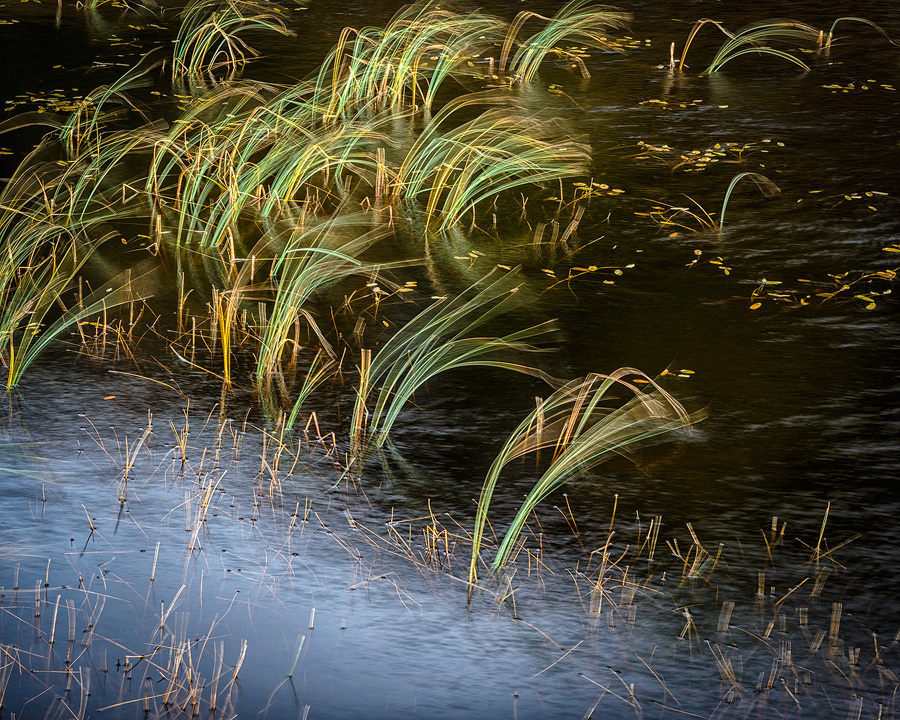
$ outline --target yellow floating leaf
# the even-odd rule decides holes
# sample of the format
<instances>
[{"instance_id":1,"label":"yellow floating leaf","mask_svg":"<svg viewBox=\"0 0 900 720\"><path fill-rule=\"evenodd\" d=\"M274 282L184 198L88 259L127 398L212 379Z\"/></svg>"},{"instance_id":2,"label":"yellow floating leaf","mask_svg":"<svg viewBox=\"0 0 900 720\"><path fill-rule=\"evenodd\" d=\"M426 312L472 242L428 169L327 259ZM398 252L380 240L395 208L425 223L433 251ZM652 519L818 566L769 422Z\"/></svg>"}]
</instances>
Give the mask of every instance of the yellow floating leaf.
<instances>
[{"instance_id":1,"label":"yellow floating leaf","mask_svg":"<svg viewBox=\"0 0 900 720\"><path fill-rule=\"evenodd\" d=\"M868 304L865 307L866 310L872 310L876 308L876 302L872 302Z\"/></svg>"},{"instance_id":2,"label":"yellow floating leaf","mask_svg":"<svg viewBox=\"0 0 900 720\"><path fill-rule=\"evenodd\" d=\"M891 252L900 252L900 248L894 246L891 246L882 248L884 250L882 251Z\"/></svg>"},{"instance_id":3,"label":"yellow floating leaf","mask_svg":"<svg viewBox=\"0 0 900 720\"><path fill-rule=\"evenodd\" d=\"M114 395L110 395L103 398L105 400L109 400L114 399L117 397Z\"/></svg>"},{"instance_id":4,"label":"yellow floating leaf","mask_svg":"<svg viewBox=\"0 0 900 720\"><path fill-rule=\"evenodd\" d=\"M762 303L760 302L756 302L751 305L749 309L754 310L755 310L761 307Z\"/></svg>"}]
</instances>

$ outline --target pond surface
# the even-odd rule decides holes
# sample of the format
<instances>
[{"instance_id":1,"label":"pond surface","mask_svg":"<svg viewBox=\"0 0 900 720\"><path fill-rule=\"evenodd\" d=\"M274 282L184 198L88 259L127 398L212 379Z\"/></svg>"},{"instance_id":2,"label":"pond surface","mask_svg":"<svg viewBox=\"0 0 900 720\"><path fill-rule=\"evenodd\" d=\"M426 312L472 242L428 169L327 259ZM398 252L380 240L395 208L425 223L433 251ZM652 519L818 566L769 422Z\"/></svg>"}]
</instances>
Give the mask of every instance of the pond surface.
<instances>
[{"instance_id":1,"label":"pond surface","mask_svg":"<svg viewBox=\"0 0 900 720\"><path fill-rule=\"evenodd\" d=\"M237 357L241 378L224 394L213 355L168 340L176 310L176 256L156 257L153 328L128 352L56 342L4 398L0 443L0 718L170 717L435 718L723 717L888 718L897 715L900 551L898 301L892 278L900 265L900 52L869 25L842 23L829 56L806 55L809 73L776 57L748 55L700 76L725 37L710 25L697 35L682 73L668 69L670 42L677 58L694 21L711 16L733 31L750 22L786 15L826 30L838 16L866 17L900 39L900 8L894 3L755 3L752 8L704 2L621 4L634 17L615 52L588 51L591 78L548 60L534 83L517 91L522 109L551 112L587 138L593 152L592 176L539 189L503 197L477 223L427 241L431 264L393 271L392 278L419 283L408 303L389 296L368 328L399 326L436 295L459 291L498 264L522 264L530 301L508 317L516 327L558 317L559 332L541 367L563 379L630 366L657 377L688 410L709 414L681 444L649 449L638 467L618 459L589 472L541 503L509 572L483 581L470 596L467 580L475 501L493 457L547 386L500 370L458 369L431 380L393 426L392 447L355 478L345 473L358 355L349 350L342 376L313 393L292 436L268 419L250 388L251 360ZM4 73L5 117L50 106L53 92L70 97L112 80L154 45L170 46L176 24L105 5L90 13L48 3L0 4ZM345 26L385 25L400 4L381 1L284 7L296 37L268 39L243 76L285 84L313 72ZM538 476L533 458L509 466L492 502L491 548ZM537 223L555 217L564 230L574 211L555 212L593 181L595 191L571 240L554 248L533 242ZM734 187L722 231L705 230L694 216L718 212L730 180L740 172L761 172L781 190L765 198L749 177ZM0 135L6 176L44 131L29 128ZM155 113L173 119L172 86L155 77ZM489 8L507 20L522 8L554 13L558 4L527 1ZM365 279L315 301L323 318ZM413 236L384 251L421 257L426 242ZM108 263L149 262L140 249ZM202 317L209 299L197 289L192 312Z\"/></svg>"}]
</instances>

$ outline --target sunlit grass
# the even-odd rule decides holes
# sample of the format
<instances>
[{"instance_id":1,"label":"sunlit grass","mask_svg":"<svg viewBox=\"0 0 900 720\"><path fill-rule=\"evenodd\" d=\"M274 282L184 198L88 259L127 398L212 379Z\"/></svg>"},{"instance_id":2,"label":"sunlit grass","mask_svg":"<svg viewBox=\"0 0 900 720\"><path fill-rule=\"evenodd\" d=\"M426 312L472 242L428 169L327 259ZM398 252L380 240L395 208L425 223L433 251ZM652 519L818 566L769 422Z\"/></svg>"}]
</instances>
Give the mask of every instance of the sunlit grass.
<instances>
[{"instance_id":1,"label":"sunlit grass","mask_svg":"<svg viewBox=\"0 0 900 720\"><path fill-rule=\"evenodd\" d=\"M403 260L378 264L361 260L359 256L388 234L385 227L377 227L366 232L357 233L359 218L349 217L324 223L305 230L300 225L287 226L274 236L272 244L276 243L283 248L273 262L271 270L274 299L260 343L255 374L257 387L262 391L270 387L279 370L282 358L285 354L294 355L305 345L300 330L303 325L314 334L323 350L333 361L337 356L306 304L313 295L345 278L360 274L371 275L381 270L405 266L417 261Z\"/></svg>"},{"instance_id":2,"label":"sunlit grass","mask_svg":"<svg viewBox=\"0 0 900 720\"><path fill-rule=\"evenodd\" d=\"M702 18L694 24L686 40L678 66L679 71L683 70L689 48L701 28L711 23L728 37L702 75L717 72L729 62L745 55L767 55L776 57L798 66L806 72L811 68L799 57L789 51L798 49L817 53L830 51L835 30L839 23L852 22L868 25L876 30L893 44L897 44L879 25L867 19L858 17L843 17L835 20L827 34L821 29L800 21L788 19L773 19L754 22L733 33L720 23L709 18ZM786 49L771 46L772 42L788 44Z\"/></svg>"},{"instance_id":3,"label":"sunlit grass","mask_svg":"<svg viewBox=\"0 0 900 720\"><path fill-rule=\"evenodd\" d=\"M500 193L527 185L544 183L586 174L590 158L590 147L555 120L523 116L512 109L498 108L486 110L478 117L457 127L444 129L441 124L457 107L449 104L425 129L409 152L399 172L400 187L407 198L426 195L425 212L426 222L437 221L438 229L445 230L459 221L479 203Z\"/></svg>"},{"instance_id":4,"label":"sunlit grass","mask_svg":"<svg viewBox=\"0 0 900 720\"><path fill-rule=\"evenodd\" d=\"M834 21L825 38L823 48L825 52L829 52L832 46L834 37L834 33L837 27L841 23L851 22L866 25L876 30L893 45L898 45L898 42L892 39L882 27L871 21L865 18L850 16L838 18Z\"/></svg>"},{"instance_id":5,"label":"sunlit grass","mask_svg":"<svg viewBox=\"0 0 900 720\"><path fill-rule=\"evenodd\" d=\"M85 351L87 327L108 330L107 311L140 298L129 275L110 268L132 263L161 267L162 311L149 322L165 351L142 359L143 367L187 364L223 381L220 419L232 412L225 402L245 385L277 431L266 434L252 499L254 516L239 531L256 538L262 490L277 498L290 472L278 469L283 456L300 468L298 420L304 411L336 472L364 496L370 478L357 472L372 452L389 445L395 427L430 382L447 371L510 370L560 386L534 359L556 327L553 320L509 328L509 313L530 301L525 273L500 267L457 293L447 277L480 271L485 254L505 244L503 218L486 233L476 226L504 194L521 193L521 226L553 287L598 269L589 259L558 281L555 250L579 252L602 239L575 241L573 232L618 233L596 227L607 211L606 168L592 168L591 146L572 124L531 112L519 84L530 83L540 99L539 74L547 58L556 57L589 78L581 46L610 49L606 35L631 19L626 13L576 0L551 17L524 10L509 24L483 11L457 13L431 2L403 7L384 28L347 28L318 70L287 87L235 79L255 51L248 44L256 33L288 33L273 3L200 0L189 5L170 60L175 81L191 86L180 115L168 104L160 120L128 94L151 82L164 50L141 60L118 80L89 93L65 122L36 114L3 122L0 132L39 123L54 129L4 186L0 199L0 351L8 388L15 387L44 350L67 335ZM471 535L463 524L451 536L429 508L423 552L392 529L395 552L461 581L450 565L468 569L469 586L514 564L527 523L547 496L611 457L678 436L698 419L649 377L628 368L569 382L551 394L512 433L486 473ZM228 666L216 627L196 641L170 631L171 605L147 644L131 656L160 679L119 690L110 711L157 698L165 709L144 710L145 717L220 709L225 717L234 710L246 641ZM209 447L190 446L187 414L171 451L182 468L158 473L183 485L191 563L199 555L219 480L224 421ZM354 299L417 260L424 253L432 292L446 294L405 323L386 322L368 335ZM838 24L851 21L884 30L863 18L838 18L827 34L791 20L756 24L729 36L707 73L747 54L766 54L809 68L791 52L798 43L829 50ZM484 557L493 499L511 462L544 450L537 481L503 534L494 558ZM720 232L736 186L749 178L767 196L779 189L760 173L744 172L731 178L719 211L667 206L653 218L668 227ZM587 624L594 625L607 592L605 570L620 574L617 592L635 594L627 562L644 561L643 544L607 563L606 544L600 571L580 565L573 579L589 583ZM330 389L334 426L321 433L309 399L330 380L342 384L343 360L360 357L354 409L346 412L348 387ZM670 560L683 583L707 581L720 557L703 549L692 528L693 546L672 549ZM83 694L54 709L86 717L89 667L55 673L63 658L49 651L44 663L48 687L75 676ZM877 277L889 294L897 270L837 276L822 303L842 293L876 307L862 283ZM531 189L559 183L558 209L546 212L554 232L543 250L543 221L535 229L525 208ZM268 558L292 558L288 545L300 511L274 524L288 533L265 547L258 588L269 588ZM1 647L0 701L14 671L27 678L29 659L12 661L17 648ZM742 691L723 647L707 644L731 695ZM21 632L32 632L31 613L53 608L39 589L22 610ZM451 234L465 240L467 256L442 258L433 250ZM125 445L124 483L151 429ZM380 294L371 291L378 320L414 314L401 300L379 315ZM589 178L570 203L563 201L563 178ZM652 561L660 523L641 536ZM291 678L304 646L301 638L287 674ZM347 508L346 520L358 539L364 535ZM751 298L762 298L775 283L765 280ZM492 96L466 90L500 84ZM230 467L240 472L236 437ZM816 564L834 550L815 547ZM208 368L192 351L208 349ZM624 235L609 242L632 251ZM564 208L573 218L559 235ZM408 300L421 303L410 282ZM531 209L546 196L532 193ZM197 478L192 490L185 467ZM348 543L356 563L363 556Z\"/></svg>"},{"instance_id":6,"label":"sunlit grass","mask_svg":"<svg viewBox=\"0 0 900 720\"><path fill-rule=\"evenodd\" d=\"M404 6L384 28L367 27L360 30L345 27L337 44L323 63L316 79L317 93L323 98L326 118L340 117L362 105L373 103L377 109L396 108L430 109L440 88L447 78L462 72L469 73L467 62L485 52L491 45L491 41L503 32L504 25L498 18L476 11L463 15L441 8L434 1Z\"/></svg>"},{"instance_id":7,"label":"sunlit grass","mask_svg":"<svg viewBox=\"0 0 900 720\"><path fill-rule=\"evenodd\" d=\"M176 79L206 80L221 72L226 76L234 76L246 63L248 56L255 57L259 53L247 44L242 36L252 31L275 32L282 35L293 35L279 16L272 11L273 5L255 0L192 0L185 9L173 52L173 74Z\"/></svg>"},{"instance_id":8,"label":"sunlit grass","mask_svg":"<svg viewBox=\"0 0 900 720\"><path fill-rule=\"evenodd\" d=\"M559 47L563 40L574 45L607 49L612 47L607 38L608 31L625 27L632 19L631 14L603 6L591 5L589 0L569 0L551 19L532 11L521 11L509 26L500 54L499 71L508 75L515 81L528 83L534 80L542 63L548 54L554 54L576 64L584 77L590 77L590 73L579 54ZM546 21L544 28L522 41L517 40L518 33L532 19Z\"/></svg>"},{"instance_id":9,"label":"sunlit grass","mask_svg":"<svg viewBox=\"0 0 900 720\"><path fill-rule=\"evenodd\" d=\"M790 62L808 71L810 67L797 57L786 51L763 44L778 41L782 42L789 41L793 44L806 44L817 48L821 33L817 28L801 22L776 20L753 23L741 29L723 44L704 73L706 74L716 72L729 62L746 54L768 54Z\"/></svg>"},{"instance_id":10,"label":"sunlit grass","mask_svg":"<svg viewBox=\"0 0 900 720\"><path fill-rule=\"evenodd\" d=\"M780 192L780 188L766 176L755 172L742 172L732 178L725 192L718 218L714 218L715 212L706 210L700 203L690 196L683 196L690 201L691 206L678 206L657 201L650 213L640 213L648 216L662 228L667 229L676 228L692 232L723 232L725 213L736 186L744 179L752 180L765 198L772 197Z\"/></svg>"},{"instance_id":11,"label":"sunlit grass","mask_svg":"<svg viewBox=\"0 0 900 720\"><path fill-rule=\"evenodd\" d=\"M73 290L79 273L95 247L77 238L66 239L61 237L48 250L40 244L41 254L31 253L22 264L4 263L0 268L0 359L7 371L6 386L11 389L19 384L24 373L47 346L86 318L98 315L133 300L128 281L131 272L125 272L89 295L70 302L54 320L49 314L63 304L64 292Z\"/></svg>"},{"instance_id":12,"label":"sunlit grass","mask_svg":"<svg viewBox=\"0 0 900 720\"><path fill-rule=\"evenodd\" d=\"M482 540L489 517L490 504L502 471L510 462L527 454L550 448L552 454L548 466L521 505L507 530L490 566L490 572L494 573L508 562L520 534L530 514L541 500L566 483L616 455L629 456L638 448L660 440L665 434L687 429L703 415L692 416L669 394L643 373L632 368L622 368L609 375L592 374L566 384L537 405L509 437L487 473L478 502L473 534L469 582L477 582ZM626 391L631 397L622 404L610 408L600 403L609 403L611 391ZM636 376L649 385L647 392L628 380Z\"/></svg>"},{"instance_id":13,"label":"sunlit grass","mask_svg":"<svg viewBox=\"0 0 900 720\"><path fill-rule=\"evenodd\" d=\"M556 328L552 320L496 337L472 335L477 329L511 309L518 300L516 293L522 286L516 271L496 269L455 297L436 301L408 322L379 350L370 363L364 361L354 415L357 419L351 431L352 454L357 458L368 447L380 447L384 445L394 423L416 391L432 378L451 369L467 367L487 367L511 370L553 380L535 366L523 364L518 356L539 350L527 342L545 337ZM378 394L370 400L376 388Z\"/></svg>"}]
</instances>

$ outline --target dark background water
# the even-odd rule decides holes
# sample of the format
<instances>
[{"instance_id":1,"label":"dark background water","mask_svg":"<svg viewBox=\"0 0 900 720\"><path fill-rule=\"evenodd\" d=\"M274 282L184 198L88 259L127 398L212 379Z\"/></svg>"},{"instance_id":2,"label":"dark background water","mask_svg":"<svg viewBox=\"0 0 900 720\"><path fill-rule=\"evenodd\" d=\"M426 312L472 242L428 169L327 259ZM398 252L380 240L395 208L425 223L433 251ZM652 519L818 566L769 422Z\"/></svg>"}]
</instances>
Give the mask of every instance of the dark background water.
<instances>
[{"instance_id":1,"label":"dark background water","mask_svg":"<svg viewBox=\"0 0 900 720\"><path fill-rule=\"evenodd\" d=\"M595 716L709 716L893 717L897 673L898 451L900 436L897 295L882 294L871 311L850 291L825 301L841 272L849 279L900 265L884 248L900 242L899 51L868 27L847 23L829 58L812 58L809 74L769 58L742 57L714 76L698 76L722 38L706 27L689 51L690 72L675 76L666 69L670 41L679 52L693 20L712 16L733 30L753 20L789 16L826 29L837 16L865 16L900 38L900 10L895 3L757 3L747 6L698 2L625 4L635 17L627 33L641 43L624 54L592 53L590 82L549 64L523 97L536 111L550 107L591 138L595 180L625 192L594 199L570 257L535 257L515 246L532 238L510 210L500 221L504 241L466 240L486 256L445 269L447 286L461 285L496 262L524 262L535 299L515 320L560 318L558 350L545 362L560 377L633 365L649 374L688 369L667 385L690 409L709 409L678 457L652 455L643 470L611 462L566 489L581 537L552 506L567 502L556 494L541 511L546 569L518 567L515 607L479 593L468 606L464 583L416 564L384 528L388 520L450 515L468 529L482 479L500 444L545 388L495 372L457 372L435 380L396 426L391 476L373 467L358 486L329 491L338 476L326 459L305 456L273 493L261 464L264 421L247 393L232 400L224 430L216 425L219 384L202 372L186 370L152 343L138 372L178 386L192 399L189 470L171 459L174 430L183 427L185 398L159 384L108 370L135 368L84 361L60 347L39 361L7 403L0 455L1 641L10 675L2 712L20 717L78 717L81 685L65 692L67 666L92 675L87 716L143 714L141 682L154 686L153 712L161 712L162 671L149 662L129 675L115 664L145 654L164 667L167 647L188 641L206 678L212 675L214 643L224 642L225 665L234 666L243 638L249 643L233 705L240 716L298 717L583 717L599 699ZM0 91L12 113L39 106L38 93L77 95L117 76L153 44L167 44L171 32L109 7L91 15L66 6L57 25L52 3L4 3L0 10L3 63ZM272 42L245 75L284 83L314 70L344 25L384 24L397 3L313 3L290 11L299 37ZM589 586L609 527L614 495L618 497L616 548L643 543L651 517L663 520L655 565L640 559L629 571L642 583L635 619L615 573L603 613L590 612ZM782 190L766 200L746 181L733 194L724 232L670 234L643 215L654 203L690 204L685 195L714 212L737 171L766 173ZM741 163L712 163L703 171L671 170L672 154L638 161L639 141L688 153L727 143L752 144ZM681 570L664 538L689 548L688 522L707 549L723 544L723 562L709 580L680 583ZM525 464L512 470L494 505L502 524L535 477ZM152 411L154 431L138 458L127 504L117 502L125 447L140 437ZM824 541L829 547L856 538L825 561L831 572L821 593L810 592L822 568L808 562L828 506ZM352 403L349 383L319 407L322 426L340 433ZM555 287L541 269L551 265L562 278L571 266L626 267L623 275L588 276ZM7 175L40 132L19 131L1 138ZM60 605L56 633L67 634L66 599L77 607L77 642L46 645L53 608ZM209 478L218 482L200 550L188 550ZM840 640L815 646L816 627L829 631L834 602L843 603ZM107 598L94 642L80 643L99 598ZM169 605L183 585L165 637L156 631L162 601ZM765 550L773 515L786 538L772 557ZM307 637L292 681L282 684L301 634ZM736 603L731 628L716 632L722 604ZM714 652L732 658L736 685L722 671ZM309 503L307 521L290 526L291 515ZM489 8L509 18L526 3ZM161 569L151 584L150 569L157 542ZM211 460L220 430L224 449L218 466ZM699 629L683 634L688 605ZM776 602L805 577L811 578L783 604ZM408 308L388 306L385 317L403 318ZM545 90L559 83L575 104ZM173 374L160 373L146 358L156 356ZM527 4L528 9L555 11L556 3ZM464 576L465 550L451 570Z\"/></svg>"}]
</instances>

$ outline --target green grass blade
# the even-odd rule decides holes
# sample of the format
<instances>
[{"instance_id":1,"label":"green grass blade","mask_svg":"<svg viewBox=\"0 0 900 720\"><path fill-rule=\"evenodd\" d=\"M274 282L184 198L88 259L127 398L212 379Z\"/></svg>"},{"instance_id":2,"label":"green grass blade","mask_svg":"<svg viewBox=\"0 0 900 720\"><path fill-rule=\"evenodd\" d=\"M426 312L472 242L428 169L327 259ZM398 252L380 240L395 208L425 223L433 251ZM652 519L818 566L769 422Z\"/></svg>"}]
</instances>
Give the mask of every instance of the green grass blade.
<instances>
[{"instance_id":1,"label":"green grass blade","mask_svg":"<svg viewBox=\"0 0 900 720\"><path fill-rule=\"evenodd\" d=\"M515 459L544 448L552 448L553 456L547 469L529 493L506 533L491 566L492 573L506 564L529 515L540 501L570 480L616 455L628 455L635 449L655 441L668 433L689 428L691 423L702 418L702 413L691 417L675 399L644 374L631 368L623 368L609 375L592 374L569 383L556 391L525 418L509 437L487 473L477 507L470 567L470 583L477 581L481 547L492 499L503 468ZM633 397L613 409L602 408L611 389L626 389ZM627 378L637 376L649 384L650 392L643 391Z\"/></svg>"}]
</instances>

